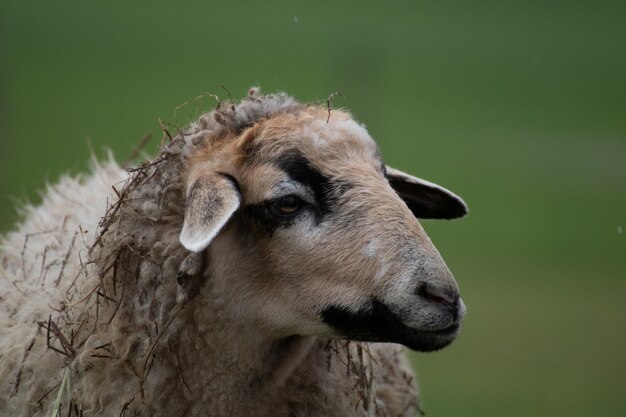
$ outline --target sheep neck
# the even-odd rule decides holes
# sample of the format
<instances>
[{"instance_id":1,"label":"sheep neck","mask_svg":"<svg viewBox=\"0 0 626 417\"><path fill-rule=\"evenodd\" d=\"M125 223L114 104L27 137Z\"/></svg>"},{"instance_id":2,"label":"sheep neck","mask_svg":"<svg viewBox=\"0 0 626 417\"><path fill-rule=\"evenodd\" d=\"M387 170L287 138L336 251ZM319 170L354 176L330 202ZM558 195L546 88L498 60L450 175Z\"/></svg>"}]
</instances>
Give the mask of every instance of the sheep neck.
<instances>
[{"instance_id":1,"label":"sheep neck","mask_svg":"<svg viewBox=\"0 0 626 417\"><path fill-rule=\"evenodd\" d=\"M314 336L292 336L277 342L273 348L273 365L268 376L264 392L271 393L282 389L289 378L311 352L316 340Z\"/></svg>"},{"instance_id":2,"label":"sheep neck","mask_svg":"<svg viewBox=\"0 0 626 417\"><path fill-rule=\"evenodd\" d=\"M250 415L250 407L254 409L254 415L266 415L258 410L267 408L269 416L277 406L275 402L280 398L284 398L284 390L289 388L289 381L301 374L307 373L311 362L318 362L315 358L322 359L322 350L318 348L317 338L312 336L294 336L278 339L274 339L266 335L252 323L235 322L222 308L210 309L202 293L195 300L199 306L192 311L197 327L198 335L202 336L203 341L197 341L188 350L186 367L194 374L193 381L204 381L198 388L208 400L203 402L217 415ZM213 326L203 326L205 314L212 317ZM199 363L198 357L205 357L207 362ZM309 382L312 375L308 374L306 378ZM197 390L191 387L192 393Z\"/></svg>"},{"instance_id":3,"label":"sheep neck","mask_svg":"<svg viewBox=\"0 0 626 417\"><path fill-rule=\"evenodd\" d=\"M266 407L270 416L276 410L278 398L284 398L284 393L293 378L306 373L306 384L315 384L314 378L309 369L311 363L322 361L323 352L317 338L312 336L299 336L277 337L273 334L268 334L257 322L241 319L241 307L232 303L232 279L221 288L221 278L211 276L186 308L188 320L195 322L194 334L182 335L183 339L191 339L184 349L186 353L186 371L192 374L187 381L203 381L190 389L195 394L198 390L207 401L201 401L217 415L266 415L258 410ZM249 407L254 407L254 413L250 414Z\"/></svg>"}]
</instances>

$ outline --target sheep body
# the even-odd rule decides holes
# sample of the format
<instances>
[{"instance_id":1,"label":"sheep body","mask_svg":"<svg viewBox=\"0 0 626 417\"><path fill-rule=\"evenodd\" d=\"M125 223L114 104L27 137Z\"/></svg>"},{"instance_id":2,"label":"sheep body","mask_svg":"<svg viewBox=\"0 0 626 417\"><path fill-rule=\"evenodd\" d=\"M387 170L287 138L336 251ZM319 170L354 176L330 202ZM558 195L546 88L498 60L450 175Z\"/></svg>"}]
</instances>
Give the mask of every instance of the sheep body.
<instances>
[{"instance_id":1,"label":"sheep body","mask_svg":"<svg viewBox=\"0 0 626 417\"><path fill-rule=\"evenodd\" d=\"M77 320L83 320L82 328L95 324L95 305L82 301L101 280L96 266L86 265L89 251L97 236L98 222L108 205L118 197L110 186L126 181L127 173L113 162L94 166L93 175L83 179L64 177L58 184L49 187L40 207L25 207L25 221L18 231L9 234L2 241L0 292L3 312L0 324L0 416L51 416L64 377L69 378L72 394L61 393L62 412L72 416L70 409L80 410L85 416L111 412L156 416L247 415L340 415L348 409L360 409L359 376L375 372L376 383L373 387L377 390L368 401L381 412L388 407L412 409L415 403L411 369L398 346L352 342L306 341L316 345L313 350L306 345L285 349L297 372L288 373L289 382L280 393L281 402L271 390L259 398L261 387L256 385L251 394L237 386L242 381L232 376L248 372L246 361L256 362L247 349L233 351L233 346L241 346L241 334L221 322L219 309L205 308L214 301L197 298L198 304L205 307L185 312L172 327L168 340L187 340L192 347L176 346L186 352L165 353L143 385L137 375L157 333L156 326L167 321L174 301L177 269L168 248L161 245L154 246L150 255L164 260L162 269L151 263L140 263L139 282L132 288L136 295L143 286L152 290L155 277L162 277L162 298L155 295L149 308L137 308L134 319L127 310L102 331L79 331L74 338L84 337L82 345L66 355L48 348L46 337L49 315L70 341L66 330ZM196 361L207 357L214 358L210 362L216 372L209 377L194 371ZM98 314L106 322L116 309L115 303L101 296ZM219 333L222 341L218 351L201 335ZM63 345L53 333L51 345L64 352ZM372 361L390 364L387 370L372 366ZM241 397L233 402L233 391L240 391Z\"/></svg>"},{"instance_id":2,"label":"sheep body","mask_svg":"<svg viewBox=\"0 0 626 417\"><path fill-rule=\"evenodd\" d=\"M40 206L25 208L25 220L18 229L2 238L0 254L0 416L84 415L209 416L410 416L420 408L412 369L398 344L346 341L310 335L286 337L276 344L262 322L240 319L250 299L232 300L238 284L210 278L211 274L240 254L236 233L222 233L214 239L221 252L191 253L178 242L183 223L187 165L197 154L196 147L209 146L277 113L290 115L306 108L282 93L258 98L256 89L238 106L228 104L204 117L165 144L157 157L127 172L113 162L95 164L91 175L83 178L64 177L57 185L49 187ZM238 262L242 274L246 274L246 262ZM311 110L315 117L325 110Z\"/></svg>"},{"instance_id":3,"label":"sheep body","mask_svg":"<svg viewBox=\"0 0 626 417\"><path fill-rule=\"evenodd\" d=\"M92 267L86 265L88 258L85 248L92 242L98 228L98 222L107 208L107 201L115 198L110 185L120 182L127 176L113 161L101 165L96 164L92 175L86 178L63 177L58 184L48 187L41 205L23 207L23 213L25 220L18 230L3 237L1 242L0 275L0 379L2 386L0 398L0 411L6 416L37 415L31 411L38 408L40 413L46 412L54 393L45 393L59 384L64 372L65 356L48 349L46 341L46 332L37 322L47 323L49 317L58 315L57 311L67 299L68 293L83 294L97 277Z\"/></svg>"}]
</instances>

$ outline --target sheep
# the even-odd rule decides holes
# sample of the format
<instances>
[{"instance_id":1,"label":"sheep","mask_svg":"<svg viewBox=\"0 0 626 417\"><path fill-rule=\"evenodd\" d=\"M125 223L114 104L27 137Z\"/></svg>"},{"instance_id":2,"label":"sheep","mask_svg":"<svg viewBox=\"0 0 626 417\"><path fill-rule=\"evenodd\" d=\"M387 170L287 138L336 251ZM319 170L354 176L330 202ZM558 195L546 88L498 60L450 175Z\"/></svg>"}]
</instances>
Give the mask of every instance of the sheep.
<instances>
[{"instance_id":1,"label":"sheep","mask_svg":"<svg viewBox=\"0 0 626 417\"><path fill-rule=\"evenodd\" d=\"M453 219L467 214L465 202L448 190L385 165L375 142L347 111L299 102L284 93L262 95L254 87L240 103L225 102L173 136L167 132L158 156L126 171L113 161L94 162L91 176L64 179L47 189L40 206L25 206L23 224L2 238L0 252L0 416L409 416L421 410L414 374L401 345L417 351L435 351L454 341L466 310L454 278L416 218Z\"/></svg>"}]
</instances>

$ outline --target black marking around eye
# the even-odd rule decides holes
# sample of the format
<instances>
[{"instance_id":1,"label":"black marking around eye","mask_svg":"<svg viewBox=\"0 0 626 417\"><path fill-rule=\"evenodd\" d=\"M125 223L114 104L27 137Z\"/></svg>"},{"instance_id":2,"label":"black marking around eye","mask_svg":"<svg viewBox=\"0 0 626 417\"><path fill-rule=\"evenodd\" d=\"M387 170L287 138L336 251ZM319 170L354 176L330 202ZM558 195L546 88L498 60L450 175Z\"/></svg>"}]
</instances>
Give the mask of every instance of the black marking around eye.
<instances>
[{"instance_id":1,"label":"black marking around eye","mask_svg":"<svg viewBox=\"0 0 626 417\"><path fill-rule=\"evenodd\" d=\"M262 229L266 234L270 236L280 227L287 227L293 224L296 218L278 218L271 213L269 209L270 201L266 201L258 204L252 204L246 205L243 209L244 220L253 223Z\"/></svg>"},{"instance_id":2,"label":"black marking around eye","mask_svg":"<svg viewBox=\"0 0 626 417\"><path fill-rule=\"evenodd\" d=\"M265 200L259 203L245 205L243 211L244 219L258 226L270 236L279 228L288 227L308 216L317 225L330 215L338 198L352 188L351 184L344 180L337 180L331 181L329 177L324 175L306 158L297 151L290 151L275 160L274 164L284 171L291 180L310 188L313 192L315 199L315 203L306 203L300 213L292 217L282 217L274 215L270 208L276 199Z\"/></svg>"},{"instance_id":3,"label":"black marking around eye","mask_svg":"<svg viewBox=\"0 0 626 417\"><path fill-rule=\"evenodd\" d=\"M335 188L328 177L324 175L317 169L313 165L309 160L296 151L293 151L284 155L276 161L277 166L286 173L290 179L309 187L314 192L320 217L330 213L332 200L336 197L333 192Z\"/></svg>"}]
</instances>

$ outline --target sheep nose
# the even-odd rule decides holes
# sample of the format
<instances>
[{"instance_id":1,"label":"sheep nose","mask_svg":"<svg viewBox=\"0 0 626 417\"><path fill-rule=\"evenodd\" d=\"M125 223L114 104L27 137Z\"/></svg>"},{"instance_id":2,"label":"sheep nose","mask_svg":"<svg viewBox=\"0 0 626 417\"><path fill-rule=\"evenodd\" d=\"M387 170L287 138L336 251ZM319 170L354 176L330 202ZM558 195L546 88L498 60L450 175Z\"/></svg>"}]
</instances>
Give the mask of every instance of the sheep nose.
<instances>
[{"instance_id":1,"label":"sheep nose","mask_svg":"<svg viewBox=\"0 0 626 417\"><path fill-rule=\"evenodd\" d=\"M460 297L458 290L454 289L437 286L433 284L424 282L418 287L417 294L423 298L435 304L448 310L456 317L459 311L459 305Z\"/></svg>"}]
</instances>

